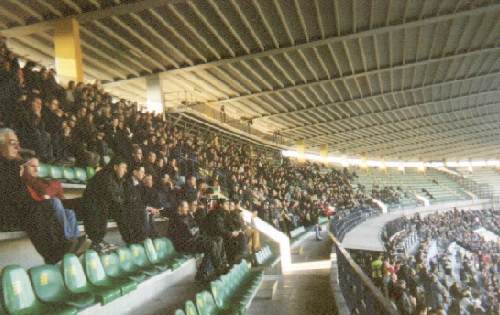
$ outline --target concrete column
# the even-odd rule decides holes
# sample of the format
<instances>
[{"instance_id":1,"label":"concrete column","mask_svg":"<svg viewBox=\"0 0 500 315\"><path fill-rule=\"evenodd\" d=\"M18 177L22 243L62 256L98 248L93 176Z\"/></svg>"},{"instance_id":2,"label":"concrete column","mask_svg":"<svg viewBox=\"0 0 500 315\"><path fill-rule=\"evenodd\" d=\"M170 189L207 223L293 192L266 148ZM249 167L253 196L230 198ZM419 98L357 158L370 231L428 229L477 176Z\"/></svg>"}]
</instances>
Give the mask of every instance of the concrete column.
<instances>
[{"instance_id":1,"label":"concrete column","mask_svg":"<svg viewBox=\"0 0 500 315\"><path fill-rule=\"evenodd\" d=\"M56 22L53 39L54 39L55 64L57 73L60 83L64 85L71 80L82 83L83 79L82 53L81 51L79 25L78 21L74 18L68 18Z\"/></svg>"},{"instance_id":2,"label":"concrete column","mask_svg":"<svg viewBox=\"0 0 500 315\"><path fill-rule=\"evenodd\" d=\"M298 153L298 160L300 163L305 162L304 153L305 153L305 149L304 140L298 140L296 143L296 150Z\"/></svg>"},{"instance_id":3,"label":"concrete column","mask_svg":"<svg viewBox=\"0 0 500 315\"><path fill-rule=\"evenodd\" d=\"M320 146L320 156L323 164L324 163L328 163L328 158L327 160L328 154L328 146L327 144L323 144L321 145Z\"/></svg>"},{"instance_id":4,"label":"concrete column","mask_svg":"<svg viewBox=\"0 0 500 315\"><path fill-rule=\"evenodd\" d=\"M147 97L147 112L164 113L164 97L161 85L161 79L159 74L155 74L146 77Z\"/></svg>"}]
</instances>

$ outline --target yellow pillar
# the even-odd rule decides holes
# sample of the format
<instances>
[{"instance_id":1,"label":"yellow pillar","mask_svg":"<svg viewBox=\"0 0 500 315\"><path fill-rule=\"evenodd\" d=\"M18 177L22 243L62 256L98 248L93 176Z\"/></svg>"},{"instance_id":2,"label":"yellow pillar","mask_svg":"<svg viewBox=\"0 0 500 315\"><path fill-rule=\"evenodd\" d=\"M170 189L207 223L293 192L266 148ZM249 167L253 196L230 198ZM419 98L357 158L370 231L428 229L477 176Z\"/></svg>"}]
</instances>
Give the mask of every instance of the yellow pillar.
<instances>
[{"instance_id":1,"label":"yellow pillar","mask_svg":"<svg viewBox=\"0 0 500 315\"><path fill-rule=\"evenodd\" d=\"M305 151L304 140L298 140L296 143L296 150L298 153L298 159L299 163L303 163L305 161L304 154Z\"/></svg>"},{"instance_id":2,"label":"yellow pillar","mask_svg":"<svg viewBox=\"0 0 500 315\"><path fill-rule=\"evenodd\" d=\"M78 82L82 82L83 78L82 55L80 41L79 22L74 18L68 18L56 22L54 37L54 41L55 63L56 69L60 83L65 84L71 80Z\"/></svg>"},{"instance_id":3,"label":"yellow pillar","mask_svg":"<svg viewBox=\"0 0 500 315\"><path fill-rule=\"evenodd\" d=\"M327 144L324 144L320 145L320 156L322 160L322 164L323 163L327 164L328 162L327 158L328 156L328 146Z\"/></svg>"}]
</instances>

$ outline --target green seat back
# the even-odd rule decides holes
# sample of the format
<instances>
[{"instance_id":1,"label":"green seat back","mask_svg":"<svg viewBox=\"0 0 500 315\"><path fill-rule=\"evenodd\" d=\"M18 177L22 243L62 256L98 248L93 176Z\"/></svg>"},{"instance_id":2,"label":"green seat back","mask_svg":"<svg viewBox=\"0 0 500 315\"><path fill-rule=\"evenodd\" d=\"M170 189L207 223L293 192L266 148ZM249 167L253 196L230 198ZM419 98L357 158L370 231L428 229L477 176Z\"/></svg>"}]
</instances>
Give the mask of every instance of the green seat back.
<instances>
[{"instance_id":1,"label":"green seat back","mask_svg":"<svg viewBox=\"0 0 500 315\"><path fill-rule=\"evenodd\" d=\"M45 178L49 177L49 165L45 164L40 164L38 170L38 176L41 178Z\"/></svg>"},{"instance_id":2,"label":"green seat back","mask_svg":"<svg viewBox=\"0 0 500 315\"><path fill-rule=\"evenodd\" d=\"M101 256L101 261L105 272L107 276L115 278L121 276L120 264L120 260L118 255L115 253L110 253Z\"/></svg>"},{"instance_id":3,"label":"green seat back","mask_svg":"<svg viewBox=\"0 0 500 315\"><path fill-rule=\"evenodd\" d=\"M101 283L107 279L107 277L100 259L96 251L92 250L87 250L84 255L83 261L84 259L85 272L90 283L94 285Z\"/></svg>"},{"instance_id":4,"label":"green seat back","mask_svg":"<svg viewBox=\"0 0 500 315\"><path fill-rule=\"evenodd\" d=\"M64 167L63 170L63 178L67 180L73 180L77 177L76 176L74 169L71 167Z\"/></svg>"},{"instance_id":5,"label":"green seat back","mask_svg":"<svg viewBox=\"0 0 500 315\"><path fill-rule=\"evenodd\" d=\"M49 177L53 179L60 179L64 178L63 169L63 167L59 166L50 166L49 169Z\"/></svg>"},{"instance_id":6,"label":"green seat back","mask_svg":"<svg viewBox=\"0 0 500 315\"><path fill-rule=\"evenodd\" d=\"M69 253L64 255L62 266L63 272L64 282L68 290L73 293L83 293L88 291L87 280L84 270L77 256Z\"/></svg>"},{"instance_id":7,"label":"green seat back","mask_svg":"<svg viewBox=\"0 0 500 315\"><path fill-rule=\"evenodd\" d=\"M86 167L86 175L87 179L90 179L94 176L96 172L94 168L92 167Z\"/></svg>"},{"instance_id":8,"label":"green seat back","mask_svg":"<svg viewBox=\"0 0 500 315\"><path fill-rule=\"evenodd\" d=\"M224 293L222 281L218 280L214 281L212 281L210 285L211 287L211 292L217 306L220 308L224 307L225 301L225 293Z\"/></svg>"},{"instance_id":9,"label":"green seat back","mask_svg":"<svg viewBox=\"0 0 500 315\"><path fill-rule=\"evenodd\" d=\"M165 237L161 238L161 239L164 244L166 252L167 258L170 258L176 255L177 253L171 240Z\"/></svg>"},{"instance_id":10,"label":"green seat back","mask_svg":"<svg viewBox=\"0 0 500 315\"><path fill-rule=\"evenodd\" d=\"M63 277L60 270L57 266L51 265L42 265L31 268L29 271L35 294L41 301L46 302L60 302L64 300L67 294L65 293L67 292L65 287Z\"/></svg>"},{"instance_id":11,"label":"green seat back","mask_svg":"<svg viewBox=\"0 0 500 315\"><path fill-rule=\"evenodd\" d=\"M146 255L148 259L151 263L155 264L159 262L159 257L157 253L154 245L152 240L148 238L144 242L144 247Z\"/></svg>"},{"instance_id":12,"label":"green seat back","mask_svg":"<svg viewBox=\"0 0 500 315\"><path fill-rule=\"evenodd\" d=\"M132 254L129 248L125 246L121 247L117 250L119 258L120 268L124 271L128 273L133 272L137 270L137 268L133 261Z\"/></svg>"},{"instance_id":13,"label":"green seat back","mask_svg":"<svg viewBox=\"0 0 500 315\"><path fill-rule=\"evenodd\" d=\"M196 305L198 310L198 314L201 315L210 315L215 314L217 309L215 303L211 294L207 291L203 291L201 292L196 294Z\"/></svg>"},{"instance_id":14,"label":"green seat back","mask_svg":"<svg viewBox=\"0 0 500 315\"><path fill-rule=\"evenodd\" d=\"M158 259L161 261L165 260L167 257L166 243L161 239L158 238L153 240L153 243L158 256Z\"/></svg>"},{"instance_id":15,"label":"green seat back","mask_svg":"<svg viewBox=\"0 0 500 315\"><path fill-rule=\"evenodd\" d=\"M193 302L189 300L190 301L186 301L185 306L185 311L186 315L198 315L197 309Z\"/></svg>"},{"instance_id":16,"label":"green seat back","mask_svg":"<svg viewBox=\"0 0 500 315\"><path fill-rule=\"evenodd\" d=\"M133 244L129 246L132 253L132 259L135 265L136 265L142 268L142 267L146 267L150 265L143 246L139 244Z\"/></svg>"},{"instance_id":17,"label":"green seat back","mask_svg":"<svg viewBox=\"0 0 500 315\"><path fill-rule=\"evenodd\" d=\"M3 269L1 277L2 284L3 302L7 311L11 314L29 314L31 309L32 309L38 304L27 272L21 267L17 265L9 265Z\"/></svg>"},{"instance_id":18,"label":"green seat back","mask_svg":"<svg viewBox=\"0 0 500 315\"><path fill-rule=\"evenodd\" d=\"M87 178L87 174L85 170L82 168L75 167L74 169L75 175L75 179L82 183L86 183Z\"/></svg>"},{"instance_id":19,"label":"green seat back","mask_svg":"<svg viewBox=\"0 0 500 315\"><path fill-rule=\"evenodd\" d=\"M182 309L178 309L176 310L174 315L186 315L186 314Z\"/></svg>"}]
</instances>

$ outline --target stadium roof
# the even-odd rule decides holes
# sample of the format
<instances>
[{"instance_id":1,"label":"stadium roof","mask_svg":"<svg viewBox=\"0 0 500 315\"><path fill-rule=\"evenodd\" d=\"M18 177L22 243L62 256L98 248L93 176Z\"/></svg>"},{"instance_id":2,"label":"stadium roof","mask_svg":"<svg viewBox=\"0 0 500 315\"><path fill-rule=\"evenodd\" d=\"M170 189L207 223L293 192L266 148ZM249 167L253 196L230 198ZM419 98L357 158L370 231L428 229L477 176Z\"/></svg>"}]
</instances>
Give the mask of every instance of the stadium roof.
<instances>
[{"instance_id":1,"label":"stadium roof","mask_svg":"<svg viewBox=\"0 0 500 315\"><path fill-rule=\"evenodd\" d=\"M145 75L160 73L167 101L184 97L217 109L222 105L230 116L252 120L253 127L269 134L278 133L290 144L303 139L308 150L317 150L321 144L328 144L330 152L388 159L419 159L424 160L498 158L500 149L500 1L462 0L264 0L190 1L172 0L114 1L110 0L0 1L0 27L13 50L46 64L54 63L51 31L54 19L72 15L79 19L85 70L88 76L113 81L106 86L113 93L144 103L146 95Z\"/></svg>"}]
</instances>

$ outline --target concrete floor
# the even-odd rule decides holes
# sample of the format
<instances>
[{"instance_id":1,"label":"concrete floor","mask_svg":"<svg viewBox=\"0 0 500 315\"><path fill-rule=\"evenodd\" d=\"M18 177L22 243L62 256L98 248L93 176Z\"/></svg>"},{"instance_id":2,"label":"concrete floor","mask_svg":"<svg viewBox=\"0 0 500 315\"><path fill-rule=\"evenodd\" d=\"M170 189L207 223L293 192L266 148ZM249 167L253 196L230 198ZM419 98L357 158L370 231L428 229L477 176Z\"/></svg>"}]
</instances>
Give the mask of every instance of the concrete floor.
<instances>
[{"instance_id":1,"label":"concrete floor","mask_svg":"<svg viewBox=\"0 0 500 315\"><path fill-rule=\"evenodd\" d=\"M297 269L299 269L282 276L278 276L278 269L273 272L266 272L267 278L278 281L277 289L273 299L263 298L255 298L247 314L250 315L300 315L304 314L317 315L322 315L337 314L334 300L330 285L330 266L331 240L327 237L327 233L323 232L324 241L316 241L313 235L308 235L306 240L294 251L295 253L292 257L292 262ZM274 272L275 277L271 276Z\"/></svg>"}]
</instances>

